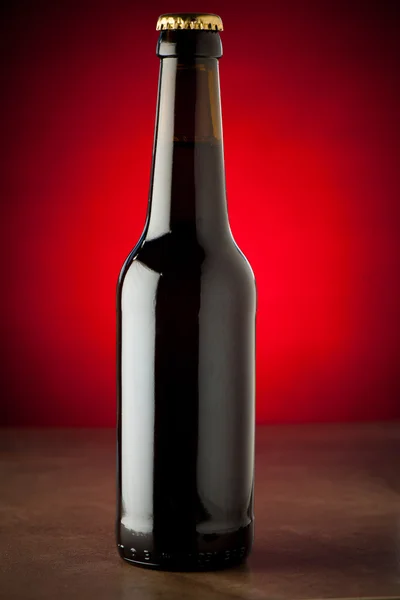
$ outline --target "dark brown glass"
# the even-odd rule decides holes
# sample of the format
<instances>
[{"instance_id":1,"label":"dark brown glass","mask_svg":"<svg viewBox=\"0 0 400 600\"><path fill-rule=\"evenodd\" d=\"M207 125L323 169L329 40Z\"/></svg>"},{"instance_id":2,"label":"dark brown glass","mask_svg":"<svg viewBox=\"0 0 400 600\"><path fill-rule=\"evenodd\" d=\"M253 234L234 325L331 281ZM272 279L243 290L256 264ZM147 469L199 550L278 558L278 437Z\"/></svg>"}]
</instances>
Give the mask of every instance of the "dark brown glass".
<instances>
[{"instance_id":1,"label":"dark brown glass","mask_svg":"<svg viewBox=\"0 0 400 600\"><path fill-rule=\"evenodd\" d=\"M148 215L142 237L124 264L119 278L117 298L118 346L118 482L117 539L120 556L134 564L171 570L213 569L239 564L249 554L253 539L255 332L256 291L252 270L232 237L227 214L218 67L218 59L222 53L220 37L216 31L161 31L157 52L161 59L157 114Z\"/></svg>"}]
</instances>

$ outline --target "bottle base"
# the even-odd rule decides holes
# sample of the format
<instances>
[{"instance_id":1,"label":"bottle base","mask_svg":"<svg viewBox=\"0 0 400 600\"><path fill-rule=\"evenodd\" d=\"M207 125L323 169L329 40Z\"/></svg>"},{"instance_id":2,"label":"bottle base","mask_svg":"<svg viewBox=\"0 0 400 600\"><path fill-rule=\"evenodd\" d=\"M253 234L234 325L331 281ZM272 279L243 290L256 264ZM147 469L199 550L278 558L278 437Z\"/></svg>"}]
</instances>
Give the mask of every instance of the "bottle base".
<instances>
[{"instance_id":1,"label":"bottle base","mask_svg":"<svg viewBox=\"0 0 400 600\"><path fill-rule=\"evenodd\" d=\"M160 547L154 541L151 536L127 536L127 529L118 541L123 543L118 543L118 552L122 559L134 566L155 570L188 572L193 571L207 571L222 570L243 564L249 555L251 550L253 539L253 523L233 532L222 534L198 534L197 541L193 547L184 551L178 551L167 548L165 543Z\"/></svg>"},{"instance_id":2,"label":"bottle base","mask_svg":"<svg viewBox=\"0 0 400 600\"><path fill-rule=\"evenodd\" d=\"M224 559L207 561L202 558L195 560L188 559L187 561L181 561L178 563L172 560L169 560L158 563L144 562L128 558L119 551L119 553L122 559L129 564L141 568L155 570L177 572L190 572L213 571L225 570L239 566L246 562L248 555L240 556L226 560Z\"/></svg>"}]
</instances>

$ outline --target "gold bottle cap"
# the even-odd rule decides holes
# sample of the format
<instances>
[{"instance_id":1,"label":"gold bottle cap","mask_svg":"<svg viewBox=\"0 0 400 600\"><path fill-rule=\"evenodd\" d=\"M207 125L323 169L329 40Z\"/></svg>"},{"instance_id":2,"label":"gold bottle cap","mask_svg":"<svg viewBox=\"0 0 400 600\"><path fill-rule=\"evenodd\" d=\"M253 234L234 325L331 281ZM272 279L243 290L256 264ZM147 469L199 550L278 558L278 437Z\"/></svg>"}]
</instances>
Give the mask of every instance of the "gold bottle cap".
<instances>
[{"instance_id":1,"label":"gold bottle cap","mask_svg":"<svg viewBox=\"0 0 400 600\"><path fill-rule=\"evenodd\" d=\"M168 29L172 30L183 29L206 30L215 31L223 31L223 26L222 19L217 15L213 14L191 13L172 13L170 14L164 14L159 17L157 23L156 30L164 30Z\"/></svg>"}]
</instances>

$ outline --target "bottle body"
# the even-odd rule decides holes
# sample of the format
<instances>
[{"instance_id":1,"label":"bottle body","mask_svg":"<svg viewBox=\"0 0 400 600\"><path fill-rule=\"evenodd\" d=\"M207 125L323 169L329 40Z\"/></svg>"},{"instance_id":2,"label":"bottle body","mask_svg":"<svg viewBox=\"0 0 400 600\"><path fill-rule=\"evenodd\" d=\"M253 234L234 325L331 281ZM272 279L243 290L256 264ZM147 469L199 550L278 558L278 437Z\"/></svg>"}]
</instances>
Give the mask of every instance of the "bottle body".
<instances>
[{"instance_id":1,"label":"bottle body","mask_svg":"<svg viewBox=\"0 0 400 600\"><path fill-rule=\"evenodd\" d=\"M117 528L121 554L127 559L158 566L210 566L234 562L247 554L251 545L253 516L254 410L254 334L255 292L251 272L234 244L217 249L214 255L205 254L187 239L177 238L175 249L164 249L164 258L177 266L169 272L162 274L148 267L139 250L124 269L120 291L120 423L119 428L120 496ZM182 261L176 261L175 251L182 256ZM144 241L143 252L152 242Z\"/></svg>"},{"instance_id":2,"label":"bottle body","mask_svg":"<svg viewBox=\"0 0 400 600\"><path fill-rule=\"evenodd\" d=\"M253 541L255 334L256 293L253 273L247 261L236 245L230 232L226 208L222 137L220 126L219 86L216 58L196 57L183 61L178 57L169 56L162 60L157 124L148 219L141 239L122 269L118 285L117 302L118 343L118 486L117 541L120 555L130 562L155 568L186 570L219 568L239 563L248 555Z\"/></svg>"}]
</instances>

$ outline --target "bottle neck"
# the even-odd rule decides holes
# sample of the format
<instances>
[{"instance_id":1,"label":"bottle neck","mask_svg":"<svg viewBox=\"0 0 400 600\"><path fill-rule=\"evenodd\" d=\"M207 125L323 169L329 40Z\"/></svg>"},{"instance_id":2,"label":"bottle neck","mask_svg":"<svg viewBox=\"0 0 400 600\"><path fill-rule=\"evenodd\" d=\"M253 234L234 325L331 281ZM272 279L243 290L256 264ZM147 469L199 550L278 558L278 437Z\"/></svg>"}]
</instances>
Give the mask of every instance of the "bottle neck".
<instances>
[{"instance_id":1,"label":"bottle neck","mask_svg":"<svg viewBox=\"0 0 400 600\"><path fill-rule=\"evenodd\" d=\"M156 128L155 135L147 231L146 240L155 239L170 232L192 234L203 244L216 236L229 232L226 199L218 62L218 58L193 56L184 60L176 55L161 59Z\"/></svg>"}]
</instances>

